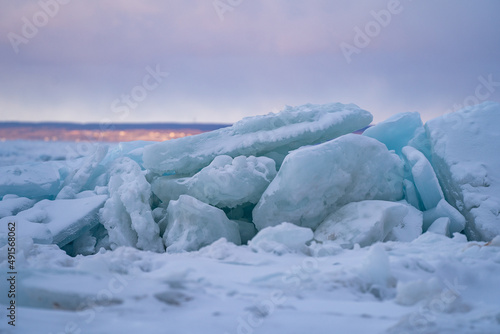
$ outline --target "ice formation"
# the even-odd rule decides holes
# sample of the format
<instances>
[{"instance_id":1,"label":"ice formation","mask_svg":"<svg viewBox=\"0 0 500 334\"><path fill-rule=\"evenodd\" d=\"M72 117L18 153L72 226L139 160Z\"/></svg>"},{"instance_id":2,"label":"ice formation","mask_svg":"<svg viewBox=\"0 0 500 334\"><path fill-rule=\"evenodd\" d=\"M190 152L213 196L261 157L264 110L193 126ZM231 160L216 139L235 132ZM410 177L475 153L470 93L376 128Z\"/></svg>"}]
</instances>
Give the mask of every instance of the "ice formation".
<instances>
[{"instance_id":1,"label":"ice formation","mask_svg":"<svg viewBox=\"0 0 500 334\"><path fill-rule=\"evenodd\" d=\"M159 227L153 219L150 203L151 187L147 181L142 170L137 163L129 158L125 157L116 160L110 173L109 188L109 198L106 202L100 213L102 221L108 232L110 244L113 248L119 246L130 246L145 250L149 250L158 252L162 252L164 249L159 233Z\"/></svg>"},{"instance_id":2,"label":"ice formation","mask_svg":"<svg viewBox=\"0 0 500 334\"><path fill-rule=\"evenodd\" d=\"M423 123L417 113L398 114L366 131L364 136L348 133L368 124L372 116L353 105L336 104L288 108L280 114L248 118L227 129L153 145L145 142L124 143L109 148L93 145L86 155L76 154L72 160L57 154L47 154L63 161L45 161L45 157L33 157L33 150L26 150L36 163L22 164L9 152L0 165L0 271L8 273L12 262L7 225L16 223L16 307L20 314L15 330L22 333L59 332L125 333L134 328L153 333L171 323L173 332L188 333L206 332L208 328L227 333L244 332L326 332L332 321L345 332L408 333L500 333L498 306L500 267L500 182L499 135L495 128L500 116L500 104L486 103ZM0 280L0 291L9 291L9 280ZM7 293L1 293L0 304L7 305ZM13 148L23 153L21 142L12 143ZM58 152L71 144L55 144ZM7 324L0 323L1 333Z\"/></svg>"},{"instance_id":3,"label":"ice formation","mask_svg":"<svg viewBox=\"0 0 500 334\"><path fill-rule=\"evenodd\" d=\"M405 203L374 200L368 200L359 202L352 202L342 207L331 214L315 229L314 239L323 242L333 241L346 248L352 248L356 243L363 247L368 246L376 242L383 241L389 238L392 240L408 242L417 238L422 232L422 214L417 210Z\"/></svg>"},{"instance_id":4,"label":"ice formation","mask_svg":"<svg viewBox=\"0 0 500 334\"><path fill-rule=\"evenodd\" d=\"M42 200L37 203L31 208L20 212L15 216L5 217L1 219L1 226L6 226L9 221L13 221L18 222L19 229L24 236L29 236L36 240L44 240L40 243L45 243L50 242L62 247L74 240L90 229L99 224L98 212L106 200L107 196L103 195L87 197L77 199L51 200ZM7 236L7 230L2 229L0 236ZM31 223L26 225L25 221Z\"/></svg>"},{"instance_id":5,"label":"ice formation","mask_svg":"<svg viewBox=\"0 0 500 334\"><path fill-rule=\"evenodd\" d=\"M182 178L174 178L167 176L155 179L152 183L152 190L162 201L168 203L168 201L178 199L180 195L186 194L196 198L201 201L214 206L232 208L245 203L251 203L256 204L265 190L276 174L275 161L267 157L239 156L234 159L226 155L219 155L210 164L192 177Z\"/></svg>"},{"instance_id":6,"label":"ice formation","mask_svg":"<svg viewBox=\"0 0 500 334\"><path fill-rule=\"evenodd\" d=\"M195 136L153 144L146 142L123 143L112 147L93 145L86 156L78 155L72 160L0 166L0 218L3 225L14 218L22 226L20 233L38 243L54 243L72 255L97 253L101 248L114 250L122 246L157 252L196 251L222 238L234 244L248 244L253 250L301 250L314 232L311 253L319 252L321 247L366 247L374 243L390 241L410 242L426 231L448 236L465 231L469 239L488 241L500 233L500 161L498 157L500 138L493 124L499 120L500 104L488 103L440 117L423 124L418 113L401 113L368 129L361 136L349 133L369 124L372 115L356 106L336 104L288 107L280 113L247 118L229 127ZM6 233L1 232L0 246L6 243Z\"/></svg>"},{"instance_id":7,"label":"ice formation","mask_svg":"<svg viewBox=\"0 0 500 334\"><path fill-rule=\"evenodd\" d=\"M306 243L312 240L314 235L312 230L310 228L300 227L293 224L284 222L276 226L268 227L258 232L256 236L249 243L250 248L256 251L273 252L271 253L282 254L289 252L296 252L305 251L306 247Z\"/></svg>"},{"instance_id":8,"label":"ice formation","mask_svg":"<svg viewBox=\"0 0 500 334\"><path fill-rule=\"evenodd\" d=\"M0 198L7 194L13 194L21 197L36 198L48 198L55 197L59 191L62 180L61 170L64 166L64 163L51 161L46 162L32 163L0 167Z\"/></svg>"},{"instance_id":9,"label":"ice formation","mask_svg":"<svg viewBox=\"0 0 500 334\"><path fill-rule=\"evenodd\" d=\"M188 195L181 195L178 200L170 201L167 210L167 218L168 224L164 236L164 241L167 252L177 252L197 250L212 243L218 239L223 238L238 245L241 244L241 240L238 223L228 219L223 211L200 201Z\"/></svg>"},{"instance_id":10,"label":"ice formation","mask_svg":"<svg viewBox=\"0 0 500 334\"><path fill-rule=\"evenodd\" d=\"M427 122L425 127L431 143L432 157L432 162L444 191L446 199L466 217L467 221L465 232L470 239L481 240L490 240L495 236L500 234L500 135L497 125L500 121L500 104L492 102L486 102L479 105L441 116Z\"/></svg>"},{"instance_id":11,"label":"ice formation","mask_svg":"<svg viewBox=\"0 0 500 334\"><path fill-rule=\"evenodd\" d=\"M408 146L414 147L429 157L429 142L425 134L425 130L419 114L418 112L407 112L394 115L386 120L366 129L363 133L363 135L376 139L385 144L389 150L394 150L398 155L402 156L402 151L403 147Z\"/></svg>"},{"instance_id":12,"label":"ice formation","mask_svg":"<svg viewBox=\"0 0 500 334\"><path fill-rule=\"evenodd\" d=\"M353 134L349 134L339 138L319 145L304 147L290 153L284 161L277 175L263 194L259 202L253 211L253 219L258 230L284 222L288 222L314 229L331 213L351 202L373 199L396 201L403 198L403 164L396 154L390 153L384 145L374 139Z\"/></svg>"},{"instance_id":13,"label":"ice formation","mask_svg":"<svg viewBox=\"0 0 500 334\"><path fill-rule=\"evenodd\" d=\"M372 114L352 104L346 105L337 103L335 104L317 105L309 104L297 107L288 107L279 113L246 118L229 127L197 135L151 145L145 147L143 156L144 166L150 170L159 174L174 172L180 175L192 175L211 163L214 158L219 155L240 156L262 156L268 154L278 162L291 150L307 145L324 142L367 126L372 120Z\"/></svg>"}]
</instances>

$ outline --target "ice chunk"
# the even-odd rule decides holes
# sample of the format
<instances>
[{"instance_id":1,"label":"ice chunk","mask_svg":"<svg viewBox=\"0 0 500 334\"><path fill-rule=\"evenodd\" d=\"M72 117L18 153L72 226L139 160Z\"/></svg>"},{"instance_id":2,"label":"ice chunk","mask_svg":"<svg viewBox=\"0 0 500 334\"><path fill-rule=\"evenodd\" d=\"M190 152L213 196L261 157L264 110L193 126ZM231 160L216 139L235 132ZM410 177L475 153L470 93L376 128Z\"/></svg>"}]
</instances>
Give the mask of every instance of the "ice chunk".
<instances>
[{"instance_id":1,"label":"ice chunk","mask_svg":"<svg viewBox=\"0 0 500 334\"><path fill-rule=\"evenodd\" d=\"M421 205L421 201L419 197L418 193L413 182L407 179L406 178L403 182L405 198L407 202L417 209L421 210L422 209Z\"/></svg>"},{"instance_id":2,"label":"ice chunk","mask_svg":"<svg viewBox=\"0 0 500 334\"><path fill-rule=\"evenodd\" d=\"M181 195L177 201L170 201L167 210L167 218L168 224L164 236L164 242L168 252L194 251L208 245L221 238L223 238L238 245L241 244L241 240L238 225L237 223L228 219L223 211L200 201L188 195Z\"/></svg>"},{"instance_id":3,"label":"ice chunk","mask_svg":"<svg viewBox=\"0 0 500 334\"><path fill-rule=\"evenodd\" d=\"M384 240L385 241L397 241L408 242L412 241L417 238L422 234L423 230L423 213L405 201L401 201L397 203L407 206L408 212L404 217L401 223L398 223L390 232Z\"/></svg>"},{"instance_id":4,"label":"ice chunk","mask_svg":"<svg viewBox=\"0 0 500 334\"><path fill-rule=\"evenodd\" d=\"M500 104L492 102L486 102L479 105L471 107L428 121L425 127L431 143L432 155L432 162L442 186L446 199L466 217L467 223L465 230L466 235L471 239L487 241L500 234L500 133L497 128L500 123Z\"/></svg>"},{"instance_id":5,"label":"ice chunk","mask_svg":"<svg viewBox=\"0 0 500 334\"><path fill-rule=\"evenodd\" d=\"M98 170L97 167L108 151L108 147L104 145L100 145L96 147L95 152L86 158L82 165L78 168L72 171L66 178L64 182L63 187L57 196L57 199L66 199L75 198L79 192L85 189L85 185L90 181L91 181L104 172L104 170Z\"/></svg>"},{"instance_id":6,"label":"ice chunk","mask_svg":"<svg viewBox=\"0 0 500 334\"><path fill-rule=\"evenodd\" d=\"M19 197L16 195L5 195L0 202L0 218L15 215L19 212L27 209L33 206L36 201L25 197Z\"/></svg>"},{"instance_id":7,"label":"ice chunk","mask_svg":"<svg viewBox=\"0 0 500 334\"><path fill-rule=\"evenodd\" d=\"M385 144L389 150L393 150L400 156L402 156L402 148L405 146L412 146L428 154L429 152L429 144L420 116L419 112L405 112L393 116L384 121L379 123L374 126L367 129L363 132L363 135L376 139Z\"/></svg>"},{"instance_id":8,"label":"ice chunk","mask_svg":"<svg viewBox=\"0 0 500 334\"><path fill-rule=\"evenodd\" d=\"M428 210L436 207L440 200L444 198L442 190L433 168L431 164L424 155L424 154L412 147L406 145L402 150L404 156L408 162L411 169L413 180L421 200L425 209Z\"/></svg>"},{"instance_id":9,"label":"ice chunk","mask_svg":"<svg viewBox=\"0 0 500 334\"><path fill-rule=\"evenodd\" d=\"M159 174L171 172L182 175L192 175L209 164L217 155L227 155L234 157L241 155L248 156L260 156L270 154L275 151L283 153L306 145L324 142L367 126L372 120L372 114L352 104L345 105L337 103L333 104L318 105L308 104L297 107L287 107L279 113L246 118L229 127L197 135L171 140L145 147L143 156L144 166L150 170Z\"/></svg>"},{"instance_id":10,"label":"ice chunk","mask_svg":"<svg viewBox=\"0 0 500 334\"><path fill-rule=\"evenodd\" d=\"M402 199L403 163L397 155L390 153L383 144L372 138L353 134L349 134L328 142L314 146L305 147L292 152L288 155L277 175L266 190L253 211L253 221L258 230L285 222L315 229L328 215L344 205L351 202L373 199L396 201Z\"/></svg>"},{"instance_id":11,"label":"ice chunk","mask_svg":"<svg viewBox=\"0 0 500 334\"><path fill-rule=\"evenodd\" d=\"M90 229L98 224L98 211L108 197L104 195L95 196L78 199L54 200L43 200L37 203L30 209L20 212L15 216L2 218L2 221L19 221L19 231L26 230L25 234L33 238L35 242L47 243L50 238L45 231L48 229L52 237L52 243L56 244L61 247L76 239ZM35 226L42 224L43 227Z\"/></svg>"},{"instance_id":12,"label":"ice chunk","mask_svg":"<svg viewBox=\"0 0 500 334\"><path fill-rule=\"evenodd\" d=\"M260 231L249 243L250 248L256 251L272 252L280 255L289 252L300 252L306 250L306 243L313 239L313 233L311 229L297 226L293 224L284 222L279 225L271 227L268 227Z\"/></svg>"},{"instance_id":13,"label":"ice chunk","mask_svg":"<svg viewBox=\"0 0 500 334\"><path fill-rule=\"evenodd\" d=\"M448 217L450 220L449 230L450 234L457 232L461 232L465 227L466 221L462 214L456 209L452 206L443 198L434 209L428 210L423 213L423 228L425 232L435 220L442 217Z\"/></svg>"},{"instance_id":14,"label":"ice chunk","mask_svg":"<svg viewBox=\"0 0 500 334\"><path fill-rule=\"evenodd\" d=\"M251 203L256 204L264 191L275 176L276 172L275 162L271 159L266 157L251 157L239 156L234 159L226 155L222 155L216 157L210 164L192 177L188 178L173 179L167 176L156 179L152 184L152 191L164 202L178 199L181 194L186 194L196 198L201 201L214 206L232 208L245 203Z\"/></svg>"},{"instance_id":15,"label":"ice chunk","mask_svg":"<svg viewBox=\"0 0 500 334\"><path fill-rule=\"evenodd\" d=\"M7 194L14 194L21 197L36 198L45 198L54 197L59 191L61 184L61 175L59 170L63 166L62 162L47 161L49 162L32 163L19 165L0 167L0 198Z\"/></svg>"},{"instance_id":16,"label":"ice chunk","mask_svg":"<svg viewBox=\"0 0 500 334\"><path fill-rule=\"evenodd\" d=\"M121 142L116 146L109 150L106 156L101 163L106 166L111 164L117 159L123 157L128 157L136 162L140 165L142 165L142 161L143 147L151 145L151 141L132 141L130 142Z\"/></svg>"},{"instance_id":17,"label":"ice chunk","mask_svg":"<svg viewBox=\"0 0 500 334\"><path fill-rule=\"evenodd\" d=\"M348 248L352 248L356 243L363 247L368 246L379 241L384 241L391 233L391 240L406 241L410 241L418 237L422 231L422 216L420 212L407 204L393 202L373 200L354 202L348 204L331 214L319 225L314 234L315 239L319 241L334 241L343 247Z\"/></svg>"},{"instance_id":18,"label":"ice chunk","mask_svg":"<svg viewBox=\"0 0 500 334\"><path fill-rule=\"evenodd\" d=\"M427 232L431 232L444 235L450 237L449 227L450 227L451 222L450 218L446 217L443 217L436 219L427 230Z\"/></svg>"},{"instance_id":19,"label":"ice chunk","mask_svg":"<svg viewBox=\"0 0 500 334\"><path fill-rule=\"evenodd\" d=\"M148 250L158 252L163 252L164 248L160 235L160 228L153 218L151 208L149 203L151 194L151 186L146 180L144 173L136 162L127 157L124 157L115 161L112 168L109 183L109 191L110 197L106 202L100 213L102 223L108 231L109 240L113 247L120 246L127 246L136 247L143 250Z\"/></svg>"}]
</instances>

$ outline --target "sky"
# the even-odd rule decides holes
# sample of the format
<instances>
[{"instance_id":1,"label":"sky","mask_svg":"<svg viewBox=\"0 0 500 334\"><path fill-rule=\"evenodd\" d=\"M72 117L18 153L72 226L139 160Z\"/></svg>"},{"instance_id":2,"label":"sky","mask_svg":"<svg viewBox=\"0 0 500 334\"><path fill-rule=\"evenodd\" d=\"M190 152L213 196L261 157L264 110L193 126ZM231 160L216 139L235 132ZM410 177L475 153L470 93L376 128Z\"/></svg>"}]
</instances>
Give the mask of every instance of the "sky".
<instances>
[{"instance_id":1,"label":"sky","mask_svg":"<svg viewBox=\"0 0 500 334\"><path fill-rule=\"evenodd\" d=\"M280 111L286 105L339 102L356 104L374 115L374 123L400 112L419 111L424 121L485 100L500 101L500 1L496 0L426 0L154 0L132 1L100 0L0 0L0 121L141 122L191 122L232 123L244 117Z\"/></svg>"}]
</instances>

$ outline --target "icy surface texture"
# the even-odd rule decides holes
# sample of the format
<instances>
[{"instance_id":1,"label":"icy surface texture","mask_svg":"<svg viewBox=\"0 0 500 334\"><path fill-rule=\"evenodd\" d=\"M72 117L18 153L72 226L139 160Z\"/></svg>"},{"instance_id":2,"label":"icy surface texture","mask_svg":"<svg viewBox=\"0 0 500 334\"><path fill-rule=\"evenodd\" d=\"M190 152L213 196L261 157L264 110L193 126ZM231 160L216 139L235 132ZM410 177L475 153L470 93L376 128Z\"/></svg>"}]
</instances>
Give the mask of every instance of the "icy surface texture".
<instances>
[{"instance_id":1,"label":"icy surface texture","mask_svg":"<svg viewBox=\"0 0 500 334\"><path fill-rule=\"evenodd\" d=\"M443 217L436 219L427 230L427 232L431 232L447 236L449 237L450 235L450 225L451 221L450 218L446 217Z\"/></svg>"},{"instance_id":2,"label":"icy surface texture","mask_svg":"<svg viewBox=\"0 0 500 334\"><path fill-rule=\"evenodd\" d=\"M60 171L64 166L64 162L57 162L50 161L46 162L32 163L0 167L0 198L7 194L14 194L21 197L36 198L53 198L60 190L62 176Z\"/></svg>"},{"instance_id":3,"label":"icy surface texture","mask_svg":"<svg viewBox=\"0 0 500 334\"><path fill-rule=\"evenodd\" d=\"M456 209L452 206L444 199L442 199L435 208L428 210L423 213L423 223L424 231L426 231L431 224L437 219L447 217L450 219L450 223L449 228L450 233L460 232L463 231L466 225L466 220L462 214Z\"/></svg>"},{"instance_id":4,"label":"icy surface texture","mask_svg":"<svg viewBox=\"0 0 500 334\"><path fill-rule=\"evenodd\" d=\"M19 197L16 195L5 195L0 201L0 218L14 215L33 206L36 201L25 197Z\"/></svg>"},{"instance_id":5,"label":"icy surface texture","mask_svg":"<svg viewBox=\"0 0 500 334\"><path fill-rule=\"evenodd\" d=\"M95 152L86 158L81 166L70 173L63 182L63 187L57 195L57 199L68 199L75 198L78 193L85 189L94 188L88 185L88 183L92 182L97 176L105 172L102 168L98 169L100 163L107 153L109 147L102 145L96 147Z\"/></svg>"},{"instance_id":6,"label":"icy surface texture","mask_svg":"<svg viewBox=\"0 0 500 334\"><path fill-rule=\"evenodd\" d=\"M484 103L436 118L427 122L425 127L431 143L432 157L432 163L442 186L446 199L466 217L467 221L465 232L470 239L481 240L490 240L500 233L500 133L497 128L500 123L500 104L491 102Z\"/></svg>"},{"instance_id":7,"label":"icy surface texture","mask_svg":"<svg viewBox=\"0 0 500 334\"><path fill-rule=\"evenodd\" d=\"M109 198L106 202L100 213L102 223L107 229L112 248L119 246L130 246L145 250L160 252L164 251L163 244L159 234L160 230L158 225L153 218L150 204L151 188L150 184L147 182L143 172L137 163L129 158L126 157L116 160L110 173L109 188Z\"/></svg>"},{"instance_id":8,"label":"icy surface texture","mask_svg":"<svg viewBox=\"0 0 500 334\"><path fill-rule=\"evenodd\" d=\"M192 175L211 163L214 158L219 155L240 156L257 156L268 155L273 157L272 151L282 153L307 145L324 142L345 134L355 131L369 125L372 120L372 114L352 104L346 105L337 103L333 104L318 105L308 104L297 107L287 107L279 113L245 118L229 127L197 135L171 140L145 147L143 156L144 166L148 169L159 174L171 172L181 175Z\"/></svg>"},{"instance_id":9,"label":"icy surface texture","mask_svg":"<svg viewBox=\"0 0 500 334\"><path fill-rule=\"evenodd\" d=\"M419 112L408 112L397 114L378 124L365 130L362 135L376 139L385 144L389 150L393 150L400 156L402 156L402 150L404 146L412 146L425 153L428 158L429 154L429 143L420 116Z\"/></svg>"},{"instance_id":10,"label":"icy surface texture","mask_svg":"<svg viewBox=\"0 0 500 334\"><path fill-rule=\"evenodd\" d=\"M383 144L374 139L364 136L349 134L328 142L314 146L305 147L292 152L287 157L277 175L266 190L253 211L253 221L258 230L285 222L314 229L331 213L350 202L374 199L393 201L401 200L403 196L403 164L397 155L390 153Z\"/></svg>"},{"instance_id":11,"label":"icy surface texture","mask_svg":"<svg viewBox=\"0 0 500 334\"><path fill-rule=\"evenodd\" d=\"M279 225L271 227L268 227L258 232L257 234L249 243L250 248L256 251L271 252L271 253L282 254L292 252L304 252L306 248L306 243L312 240L314 235L311 229L297 226L293 224L284 222Z\"/></svg>"},{"instance_id":12,"label":"icy surface texture","mask_svg":"<svg viewBox=\"0 0 500 334\"><path fill-rule=\"evenodd\" d=\"M368 201L353 202L346 205L328 216L318 227L315 231L314 236L315 240L324 242L333 241L345 248L352 248L356 243L363 247L368 246L376 242L383 241L391 234L391 240L400 241L410 241L416 239L422 232L422 213L407 204L403 203L374 200L366 200Z\"/></svg>"},{"instance_id":13,"label":"icy surface texture","mask_svg":"<svg viewBox=\"0 0 500 334\"><path fill-rule=\"evenodd\" d=\"M212 243L218 239L223 238L235 244L240 245L241 243L239 228L237 223L228 219L223 211L200 201L188 195L181 195L177 201L170 201L167 210L167 218L168 224L163 238L167 252L174 253L174 252L193 251L197 250Z\"/></svg>"},{"instance_id":14,"label":"icy surface texture","mask_svg":"<svg viewBox=\"0 0 500 334\"><path fill-rule=\"evenodd\" d=\"M424 155L424 154L412 147L406 146L401 150L410 169L413 181L422 203L423 209L428 210L436 207L440 200L444 199L444 196L433 168L431 164Z\"/></svg>"},{"instance_id":15,"label":"icy surface texture","mask_svg":"<svg viewBox=\"0 0 500 334\"><path fill-rule=\"evenodd\" d=\"M196 198L201 201L214 206L232 208L245 203L251 203L256 204L265 190L276 174L275 161L267 157L239 156L234 159L226 155L219 155L210 164L192 177L188 178L173 179L167 176L156 179L152 184L152 190L162 201L168 203L168 201L178 199L180 195L186 194Z\"/></svg>"},{"instance_id":16,"label":"icy surface texture","mask_svg":"<svg viewBox=\"0 0 500 334\"><path fill-rule=\"evenodd\" d=\"M76 239L84 233L99 223L98 212L108 196L102 195L78 199L56 200L43 200L37 203L31 208L21 212L12 217L6 217L2 219L2 226L6 226L8 221L14 221L18 224L17 228L23 236L28 236L39 242L44 243L51 242L61 247ZM50 236L46 234L48 229ZM7 231L4 228L2 232Z\"/></svg>"}]
</instances>

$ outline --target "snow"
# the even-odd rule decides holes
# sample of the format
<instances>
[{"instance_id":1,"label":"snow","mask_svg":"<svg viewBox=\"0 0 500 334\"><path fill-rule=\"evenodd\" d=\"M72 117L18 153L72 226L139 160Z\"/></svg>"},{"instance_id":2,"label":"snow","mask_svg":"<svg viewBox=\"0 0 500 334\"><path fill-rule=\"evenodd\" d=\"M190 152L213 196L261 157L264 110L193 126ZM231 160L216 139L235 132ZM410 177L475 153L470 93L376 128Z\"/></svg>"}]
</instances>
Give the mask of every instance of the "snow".
<instances>
[{"instance_id":1,"label":"snow","mask_svg":"<svg viewBox=\"0 0 500 334\"><path fill-rule=\"evenodd\" d=\"M204 203L188 195L181 195L178 200L170 201L167 210L167 218L168 224L163 238L167 252L171 252L193 251L210 244L219 239L223 238L238 245L241 244L241 240L238 223L228 219L223 211L219 209Z\"/></svg>"},{"instance_id":2,"label":"snow","mask_svg":"<svg viewBox=\"0 0 500 334\"><path fill-rule=\"evenodd\" d=\"M266 157L251 157L239 156L234 159L226 155L219 155L209 165L193 176L188 178L174 178L167 176L155 179L152 183L152 190L163 202L168 203L168 201L178 199L180 195L185 194L192 196L205 203L222 208L224 207L233 208L246 203L256 204L265 190L276 174L276 169L274 160Z\"/></svg>"},{"instance_id":3,"label":"snow","mask_svg":"<svg viewBox=\"0 0 500 334\"><path fill-rule=\"evenodd\" d=\"M208 165L217 155L227 155L234 157L242 155L249 156L261 156L269 154L271 158L276 159L278 166L283 158L289 151L305 145L320 143L360 129L370 124L372 117L370 113L352 104L347 105L337 103L321 105L308 104L297 107L287 107L279 113L246 118L236 123L232 126L214 131L163 142L144 147L143 161L146 168L159 174L174 172L179 175L192 175Z\"/></svg>"},{"instance_id":4,"label":"snow","mask_svg":"<svg viewBox=\"0 0 500 334\"><path fill-rule=\"evenodd\" d=\"M20 197L16 195L4 195L0 203L0 218L15 215L19 212L23 211L33 206L36 201L25 197Z\"/></svg>"},{"instance_id":5,"label":"snow","mask_svg":"<svg viewBox=\"0 0 500 334\"><path fill-rule=\"evenodd\" d=\"M246 330L256 333L302 333L310 331L327 332L334 328L340 332L409 333L447 332L452 333L496 333L500 328L498 305L500 293L496 288L500 274L500 247L427 233L410 243L392 242L355 249L317 258L298 252L278 254L263 252L254 253L248 246L238 246L221 240L196 252L171 254L157 254L124 247L90 256L72 258L53 245L24 245L19 256L24 262L19 268L18 289L23 292L18 299L18 321L15 330L24 333L61 333L67 328L94 333L154 332L168 327L168 333L237 333ZM8 252L0 248L1 262ZM6 262L2 263L0 270L6 272ZM6 333L10 333L3 320L2 325ZM2 279L0 290L5 291L5 284ZM2 304L7 297L1 294Z\"/></svg>"},{"instance_id":6,"label":"snow","mask_svg":"<svg viewBox=\"0 0 500 334\"><path fill-rule=\"evenodd\" d=\"M284 161L277 175L266 190L253 211L254 223L258 230L285 222L314 229L331 213L350 202L374 199L394 201L402 199L403 195L403 164L397 155L390 153L384 145L374 139L353 134L349 134L325 143L301 148L290 153Z\"/></svg>"},{"instance_id":7,"label":"snow","mask_svg":"<svg viewBox=\"0 0 500 334\"><path fill-rule=\"evenodd\" d=\"M345 134L372 119L368 113L352 105L331 104L288 107L281 113L245 119L232 127L199 136L151 145L145 142L122 143L110 148L93 143L58 143L0 142L0 215L0 271L6 275L11 269L9 223L15 222L16 328L8 325L6 316L10 283L5 277L0 282L0 333L128 333L132 332L205 333L439 333L500 333L500 234L498 230L499 182L498 135L494 127L500 105L487 103L429 121L424 127L417 113L403 113L373 127L364 136Z\"/></svg>"},{"instance_id":8,"label":"snow","mask_svg":"<svg viewBox=\"0 0 500 334\"><path fill-rule=\"evenodd\" d=\"M425 128L431 143L432 157L432 162L444 191L446 199L466 217L467 221L465 232L470 239L477 240L490 240L500 232L500 133L497 126L500 122L500 104L493 102L484 102L482 104L438 117L426 123Z\"/></svg>"}]
</instances>

